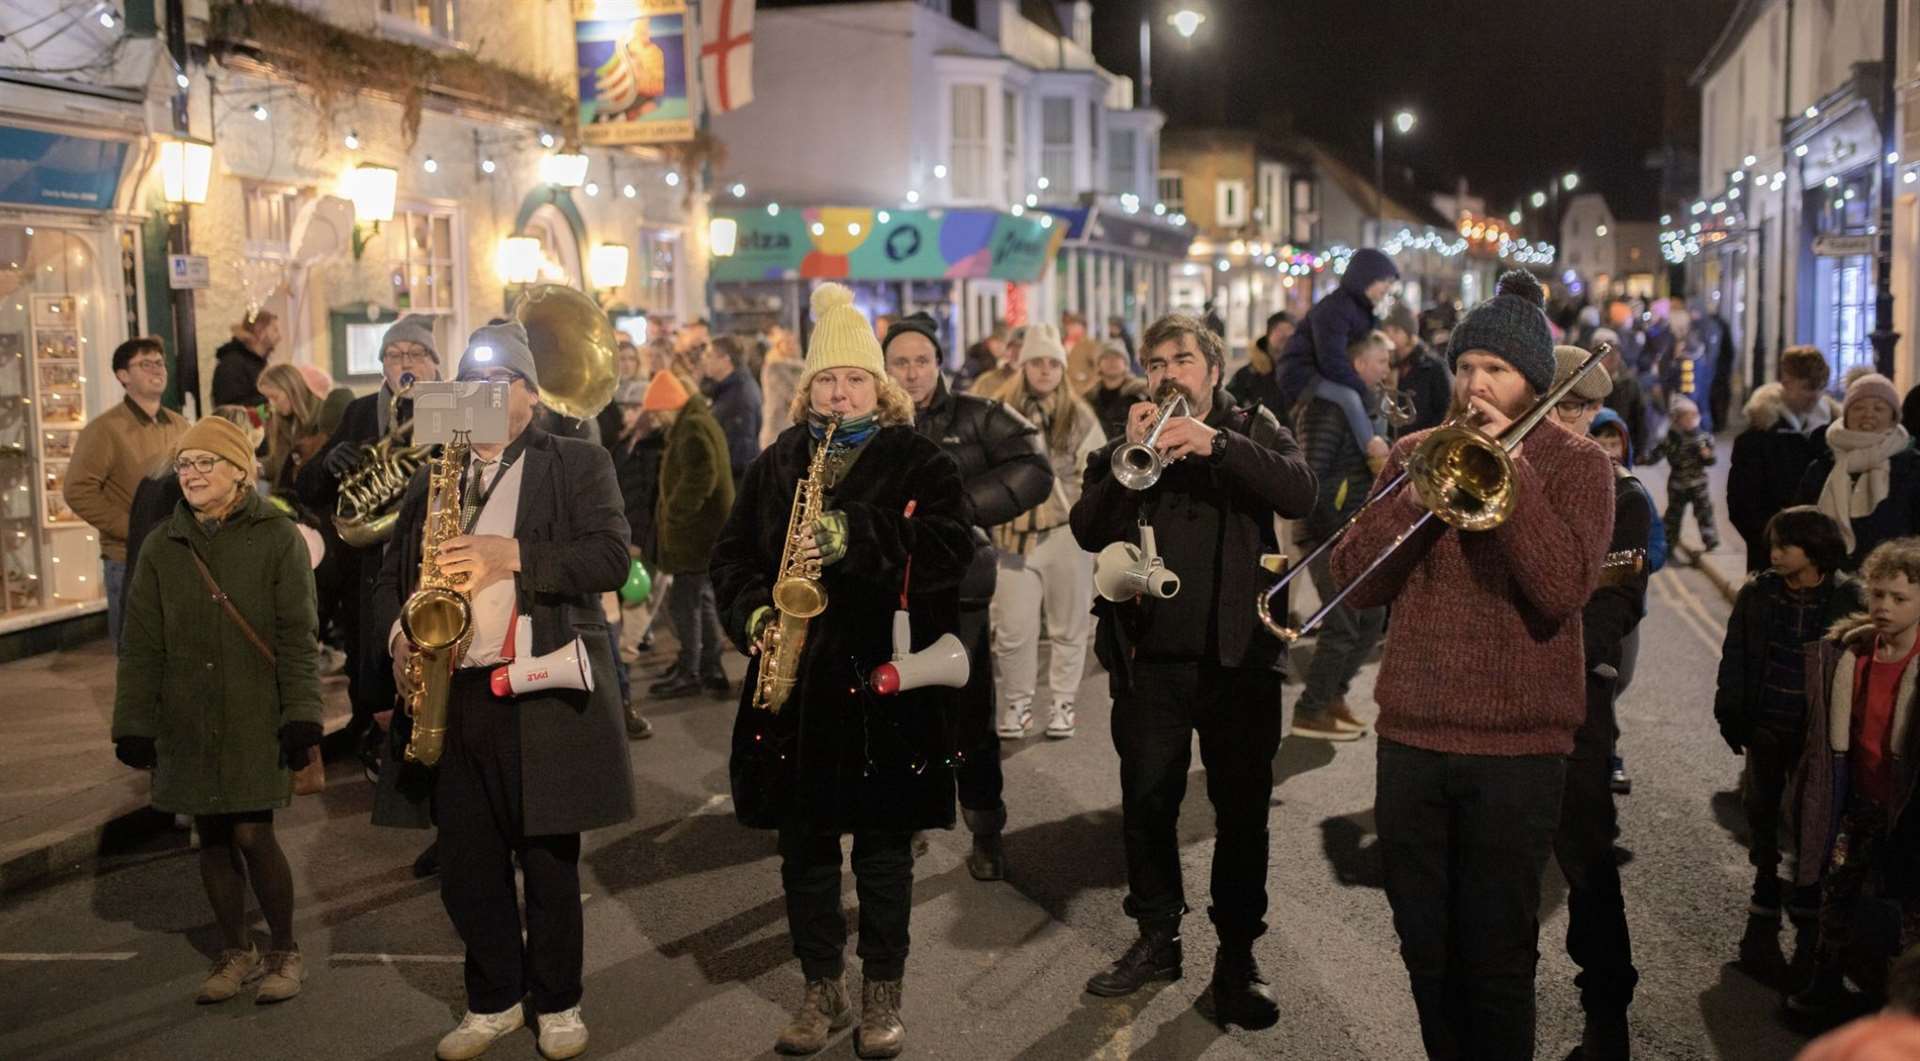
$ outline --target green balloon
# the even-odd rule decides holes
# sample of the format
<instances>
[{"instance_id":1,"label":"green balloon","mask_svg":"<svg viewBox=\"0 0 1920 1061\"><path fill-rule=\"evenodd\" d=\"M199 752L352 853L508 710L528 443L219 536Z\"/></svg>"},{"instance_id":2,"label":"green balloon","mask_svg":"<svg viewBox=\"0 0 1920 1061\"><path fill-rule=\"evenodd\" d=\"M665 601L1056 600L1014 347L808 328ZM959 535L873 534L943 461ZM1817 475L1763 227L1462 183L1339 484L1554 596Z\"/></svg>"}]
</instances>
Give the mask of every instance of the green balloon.
<instances>
[{"instance_id":1,"label":"green balloon","mask_svg":"<svg viewBox=\"0 0 1920 1061\"><path fill-rule=\"evenodd\" d=\"M651 578L644 564L637 558L633 558L631 564L628 579L618 592L623 600L631 604L642 604L650 597L652 586Z\"/></svg>"}]
</instances>

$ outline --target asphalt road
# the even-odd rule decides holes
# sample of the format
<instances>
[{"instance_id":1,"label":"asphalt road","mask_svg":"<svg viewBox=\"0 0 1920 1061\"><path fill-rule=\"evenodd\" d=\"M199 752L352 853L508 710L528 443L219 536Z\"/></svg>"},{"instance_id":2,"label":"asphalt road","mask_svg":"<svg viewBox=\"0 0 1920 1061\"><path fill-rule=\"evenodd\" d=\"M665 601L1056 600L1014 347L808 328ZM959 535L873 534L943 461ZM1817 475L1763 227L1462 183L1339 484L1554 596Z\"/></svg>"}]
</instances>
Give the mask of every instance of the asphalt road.
<instances>
[{"instance_id":1,"label":"asphalt road","mask_svg":"<svg viewBox=\"0 0 1920 1061\"><path fill-rule=\"evenodd\" d=\"M1187 979L1132 999L1105 1001L1081 993L1083 980L1127 945L1116 772L1104 678L1094 674L1081 691L1079 736L1064 742L1035 739L1006 747L1012 880L980 885L964 871L965 832L938 833L919 869L905 1004L910 1056L929 1058L1196 1058L1417 1059L1417 1027L1384 897L1372 833L1374 740L1335 746L1287 740L1273 794L1272 929L1256 950L1283 1007L1278 1028L1222 1034L1195 1010L1215 944L1203 914L1188 919ZM411 880L408 868L425 837L369 827L370 787L339 763L326 793L281 814L282 837L300 880L298 930L311 975L304 995L279 1007L191 1002L216 940L191 853L175 849L131 858L9 901L0 915L0 1058L424 1058L462 1010L459 950L432 883ZM652 710L658 736L632 747L640 791L635 823L589 836L583 869L588 937L586 1009L596 1056L651 1059L764 1057L803 985L787 939L772 836L739 827L730 816L724 760L732 707L712 701L681 701ZM1628 909L1642 981L1631 1018L1639 1058L1789 1059L1802 1041L1779 1022L1776 994L1732 967L1750 878L1738 836L1737 762L1718 740L1709 713L1725 604L1696 572L1656 576L1637 677L1620 710L1634 793L1620 800ZM1580 1017L1564 950L1564 887L1550 868L1540 959L1539 1057L1559 1060L1578 1042ZM1203 779L1190 782L1181 831L1190 902L1203 907L1212 840ZM498 1045L489 1057L536 1057L531 1032ZM851 1037L841 1036L822 1057L852 1058ZM1368 714L1372 667L1363 674L1355 701Z\"/></svg>"}]
</instances>

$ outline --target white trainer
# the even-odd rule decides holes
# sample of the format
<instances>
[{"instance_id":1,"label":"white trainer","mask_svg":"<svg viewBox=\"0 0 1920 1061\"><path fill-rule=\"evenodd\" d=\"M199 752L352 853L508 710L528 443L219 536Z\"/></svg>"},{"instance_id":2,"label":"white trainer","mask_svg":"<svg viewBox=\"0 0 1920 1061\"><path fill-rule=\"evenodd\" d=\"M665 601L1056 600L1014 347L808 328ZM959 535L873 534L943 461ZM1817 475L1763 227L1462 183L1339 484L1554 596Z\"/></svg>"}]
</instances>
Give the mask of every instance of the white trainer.
<instances>
[{"instance_id":1,"label":"white trainer","mask_svg":"<svg viewBox=\"0 0 1920 1061\"><path fill-rule=\"evenodd\" d=\"M464 1061L481 1056L498 1040L524 1027L524 1014L521 1005L517 1004L507 1010L491 1014L467 1012L457 1027L441 1038L436 1049L436 1057L441 1061Z\"/></svg>"},{"instance_id":2,"label":"white trainer","mask_svg":"<svg viewBox=\"0 0 1920 1061\"><path fill-rule=\"evenodd\" d=\"M576 1057L586 1050L588 1042L588 1030L582 1018L581 1008L577 1005L561 1012L537 1014L538 1047L542 1056L552 1061Z\"/></svg>"},{"instance_id":3,"label":"white trainer","mask_svg":"<svg viewBox=\"0 0 1920 1061\"><path fill-rule=\"evenodd\" d=\"M1069 739L1075 734L1076 726L1074 707L1072 703L1054 704L1050 709L1049 721L1044 734L1051 739Z\"/></svg>"},{"instance_id":4,"label":"white trainer","mask_svg":"<svg viewBox=\"0 0 1920 1061\"><path fill-rule=\"evenodd\" d=\"M997 732L1000 738L1006 740L1019 740L1027 737L1032 721L1032 713L1029 704L1009 704L1002 709Z\"/></svg>"}]
</instances>

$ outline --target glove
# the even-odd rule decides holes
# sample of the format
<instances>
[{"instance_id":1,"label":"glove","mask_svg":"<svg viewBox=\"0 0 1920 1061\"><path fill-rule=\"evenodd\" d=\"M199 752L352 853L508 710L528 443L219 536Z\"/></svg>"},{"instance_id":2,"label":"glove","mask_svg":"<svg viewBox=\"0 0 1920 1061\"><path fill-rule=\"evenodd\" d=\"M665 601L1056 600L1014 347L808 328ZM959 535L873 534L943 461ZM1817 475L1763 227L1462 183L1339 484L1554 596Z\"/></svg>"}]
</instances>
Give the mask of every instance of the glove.
<instances>
[{"instance_id":1,"label":"glove","mask_svg":"<svg viewBox=\"0 0 1920 1061\"><path fill-rule=\"evenodd\" d=\"M153 769L157 763L157 751L155 739L150 737L128 736L115 739L115 754L117 759L127 766L136 769Z\"/></svg>"},{"instance_id":2,"label":"glove","mask_svg":"<svg viewBox=\"0 0 1920 1061\"><path fill-rule=\"evenodd\" d=\"M774 609L768 605L761 605L750 615L747 625L747 639L756 652L760 638L767 624L774 617Z\"/></svg>"},{"instance_id":3,"label":"glove","mask_svg":"<svg viewBox=\"0 0 1920 1061\"><path fill-rule=\"evenodd\" d=\"M824 511L816 521L814 529L815 540L821 551L820 563L830 565L839 561L846 556L848 545L847 517L844 511Z\"/></svg>"},{"instance_id":4,"label":"glove","mask_svg":"<svg viewBox=\"0 0 1920 1061\"><path fill-rule=\"evenodd\" d=\"M307 765L309 759L308 750L318 745L323 738L323 729L319 723L306 721L289 721L282 726L279 732L282 760L289 769L299 769Z\"/></svg>"},{"instance_id":5,"label":"glove","mask_svg":"<svg viewBox=\"0 0 1920 1061\"><path fill-rule=\"evenodd\" d=\"M1729 721L1720 723L1719 729L1723 739L1735 755L1744 755L1749 736L1745 727Z\"/></svg>"},{"instance_id":6,"label":"glove","mask_svg":"<svg viewBox=\"0 0 1920 1061\"><path fill-rule=\"evenodd\" d=\"M327 452L322 461L324 472L337 479L346 476L359 462L359 445L351 442L342 442Z\"/></svg>"}]
</instances>

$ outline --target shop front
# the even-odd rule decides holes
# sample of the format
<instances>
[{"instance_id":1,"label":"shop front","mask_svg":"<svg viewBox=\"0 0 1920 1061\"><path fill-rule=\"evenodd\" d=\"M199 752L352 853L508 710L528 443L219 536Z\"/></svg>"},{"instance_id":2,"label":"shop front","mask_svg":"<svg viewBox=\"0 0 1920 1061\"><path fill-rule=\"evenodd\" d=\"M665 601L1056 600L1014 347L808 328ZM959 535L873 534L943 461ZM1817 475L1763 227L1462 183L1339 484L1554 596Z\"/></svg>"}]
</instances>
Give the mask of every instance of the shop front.
<instances>
[{"instance_id":1,"label":"shop front","mask_svg":"<svg viewBox=\"0 0 1920 1061\"><path fill-rule=\"evenodd\" d=\"M1144 221L1099 204L1076 208L1045 208L1066 227L1054 272L1060 311L1080 313L1088 322L1091 332L1104 336L1107 322L1118 318L1132 335L1139 336L1150 322L1167 312L1172 303L1174 275L1185 263L1192 240L1190 229Z\"/></svg>"},{"instance_id":2,"label":"shop front","mask_svg":"<svg viewBox=\"0 0 1920 1061\"><path fill-rule=\"evenodd\" d=\"M1799 162L1800 187L1796 314L1797 342L1819 346L1834 364L1836 382L1856 366L1875 366L1875 353L1868 336L1875 330L1875 228L1878 214L1881 137L1870 96L1857 81L1842 88L1788 129L1788 141ZM1891 364L1877 367L1891 375Z\"/></svg>"},{"instance_id":3,"label":"shop front","mask_svg":"<svg viewBox=\"0 0 1920 1061\"><path fill-rule=\"evenodd\" d=\"M12 635L105 611L97 533L68 507L62 494L75 442L87 422L121 397L111 370L111 351L128 336L148 332L139 296L140 234L114 213L124 178L139 154L140 141L131 134L0 118L0 659L32 650Z\"/></svg>"},{"instance_id":4,"label":"shop front","mask_svg":"<svg viewBox=\"0 0 1920 1061\"><path fill-rule=\"evenodd\" d=\"M1047 319L1037 289L1058 252L1067 227L1045 212L1017 215L983 210L879 210L843 207L770 207L716 210L711 234L714 330L758 333L774 323L807 334L806 303L814 280L845 282L855 292L856 304L869 318L926 311L939 323L950 368L957 365L967 345L985 336L996 320Z\"/></svg>"}]
</instances>

